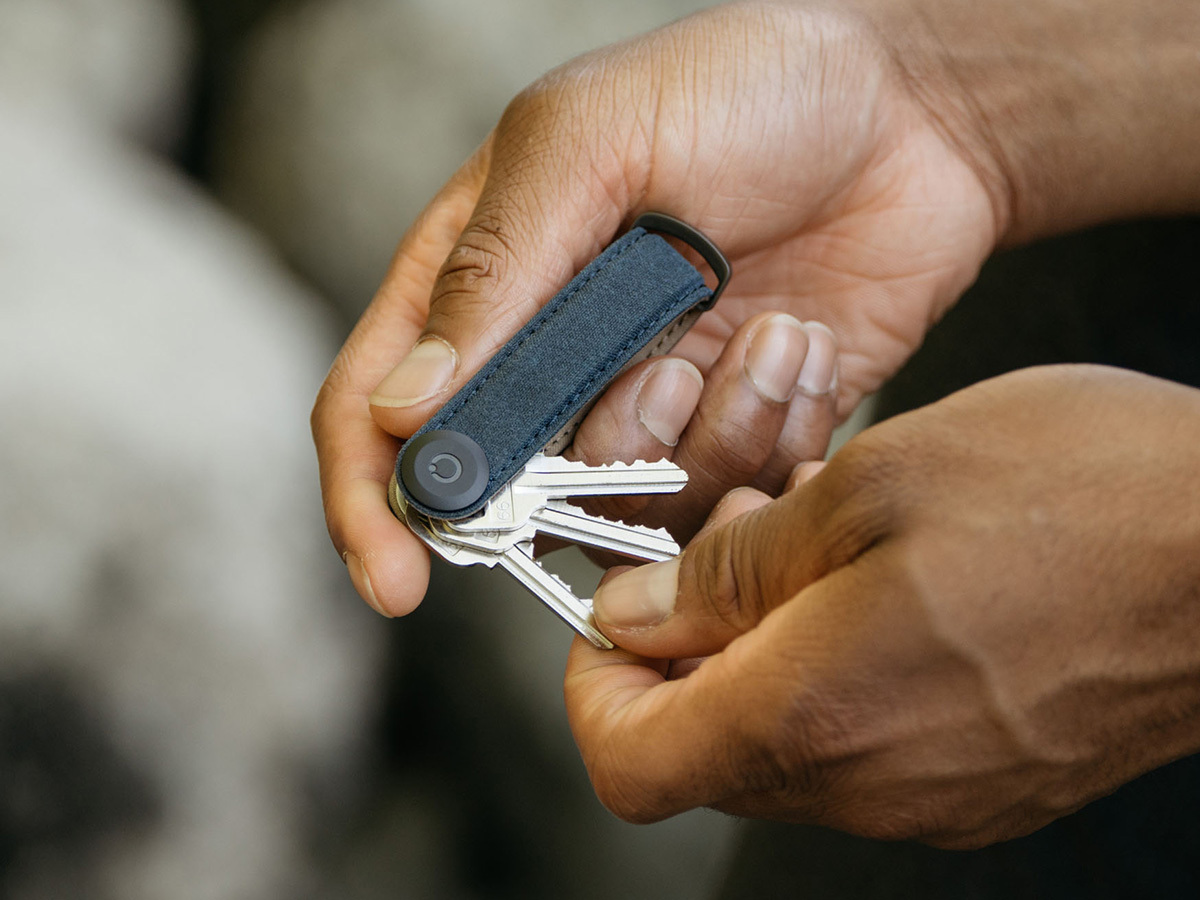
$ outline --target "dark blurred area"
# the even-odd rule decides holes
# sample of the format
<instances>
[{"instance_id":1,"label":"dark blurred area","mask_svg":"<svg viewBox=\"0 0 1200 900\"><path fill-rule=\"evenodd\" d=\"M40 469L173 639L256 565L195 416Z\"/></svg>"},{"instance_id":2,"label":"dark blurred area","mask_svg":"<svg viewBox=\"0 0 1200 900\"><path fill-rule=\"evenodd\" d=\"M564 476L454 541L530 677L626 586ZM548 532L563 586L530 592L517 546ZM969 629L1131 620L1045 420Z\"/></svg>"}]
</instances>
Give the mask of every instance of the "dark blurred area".
<instances>
[{"instance_id":1,"label":"dark blurred area","mask_svg":"<svg viewBox=\"0 0 1200 900\"><path fill-rule=\"evenodd\" d=\"M187 0L187 7L194 23L197 54L193 65L188 127L177 151L177 158L183 169L202 182L211 182L213 172L212 145L217 133L216 124L223 108L236 93L237 61L244 52L245 43L269 14L286 6L296 7L304 0Z\"/></svg>"}]
</instances>

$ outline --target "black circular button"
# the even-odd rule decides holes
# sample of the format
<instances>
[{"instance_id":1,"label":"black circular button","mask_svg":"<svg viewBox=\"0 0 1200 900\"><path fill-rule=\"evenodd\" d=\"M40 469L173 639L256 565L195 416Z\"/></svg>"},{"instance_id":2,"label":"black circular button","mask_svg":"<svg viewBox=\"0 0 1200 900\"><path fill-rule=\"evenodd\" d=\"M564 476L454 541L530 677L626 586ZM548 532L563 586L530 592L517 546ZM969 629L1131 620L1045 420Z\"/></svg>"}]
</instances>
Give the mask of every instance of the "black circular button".
<instances>
[{"instance_id":1,"label":"black circular button","mask_svg":"<svg viewBox=\"0 0 1200 900\"><path fill-rule=\"evenodd\" d=\"M401 478L406 489L415 500L432 510L449 513L465 508L479 499L485 491L489 477L489 468L483 450L475 441L463 434L450 430L433 430L415 438L405 447L401 463Z\"/></svg>"}]
</instances>

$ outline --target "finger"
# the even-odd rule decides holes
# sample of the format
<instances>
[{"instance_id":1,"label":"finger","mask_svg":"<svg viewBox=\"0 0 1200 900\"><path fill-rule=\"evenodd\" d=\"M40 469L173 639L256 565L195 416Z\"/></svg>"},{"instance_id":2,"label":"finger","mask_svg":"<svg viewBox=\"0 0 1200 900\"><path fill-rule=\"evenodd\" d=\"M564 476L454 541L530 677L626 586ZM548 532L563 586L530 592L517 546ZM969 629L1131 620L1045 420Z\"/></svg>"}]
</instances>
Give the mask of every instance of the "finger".
<instances>
[{"instance_id":1,"label":"finger","mask_svg":"<svg viewBox=\"0 0 1200 900\"><path fill-rule=\"evenodd\" d=\"M600 800L617 815L631 822L653 821L699 806L797 822L822 821L840 828L848 824L826 799L857 762L847 750L876 735L874 728L853 731L865 708L876 718L903 719L901 688L880 692L878 684L891 685L925 648L894 640L910 611L885 597L890 578L863 571L857 562L820 579L773 612L762 625L711 657L681 665L669 664L665 676L659 663L628 650L600 651L577 638L569 658L564 688L569 723Z\"/></svg>"},{"instance_id":2,"label":"finger","mask_svg":"<svg viewBox=\"0 0 1200 900\"><path fill-rule=\"evenodd\" d=\"M696 538L708 532L745 513L770 503L772 498L753 488L744 487L735 489L717 503L704 526L697 533ZM585 552L599 565L613 566L605 574L600 583L602 585L614 577L636 567L628 565L625 558L585 548ZM547 545L546 550L558 548Z\"/></svg>"},{"instance_id":3,"label":"finger","mask_svg":"<svg viewBox=\"0 0 1200 900\"><path fill-rule=\"evenodd\" d=\"M790 492L810 480L827 465L823 460L811 460L798 464L791 472L784 487L783 492Z\"/></svg>"},{"instance_id":4,"label":"finger","mask_svg":"<svg viewBox=\"0 0 1200 900\"><path fill-rule=\"evenodd\" d=\"M702 539L743 515L758 509L771 503L773 499L768 495L751 487L741 487L733 490L723 497L713 508L706 522L696 533L694 540Z\"/></svg>"},{"instance_id":5,"label":"finger","mask_svg":"<svg viewBox=\"0 0 1200 900\"><path fill-rule=\"evenodd\" d=\"M383 285L336 359L318 395L310 421L317 451L326 522L335 547L346 563L357 590L370 605L384 615L404 615L420 602L428 582L428 552L390 512L385 495L399 443L375 424L369 410L368 395L398 357L410 348L425 318L429 294L439 265L468 218L481 187L486 144L454 177L425 210L402 240Z\"/></svg>"},{"instance_id":6,"label":"finger","mask_svg":"<svg viewBox=\"0 0 1200 900\"><path fill-rule=\"evenodd\" d=\"M781 429L769 459L765 461L753 485L766 492L776 496L794 467L806 461L824 459L832 433L839 420L837 409L839 363L837 342L831 329L819 322L806 320L804 327L809 339L808 348L797 382L796 392L790 404L787 418Z\"/></svg>"},{"instance_id":7,"label":"finger","mask_svg":"<svg viewBox=\"0 0 1200 900\"><path fill-rule=\"evenodd\" d=\"M593 465L640 460L652 461L671 458L680 436L696 409L705 385L705 379L695 365L683 359L667 356L644 361L623 374L611 384L589 412L564 455Z\"/></svg>"},{"instance_id":8,"label":"finger","mask_svg":"<svg viewBox=\"0 0 1200 900\"><path fill-rule=\"evenodd\" d=\"M727 518L728 512L719 508L721 518L701 531L678 559L639 566L613 578L597 589L592 605L598 626L618 645L647 657L675 659L711 655L756 626L761 619L808 584L862 552L884 523L856 521L866 504L852 503L854 483L843 484L837 471L828 466L807 483L773 501L761 503L765 495L747 490L734 493L735 502L747 505L737 516Z\"/></svg>"},{"instance_id":9,"label":"finger","mask_svg":"<svg viewBox=\"0 0 1200 900\"><path fill-rule=\"evenodd\" d=\"M719 498L740 485L766 482L767 488L777 492L786 474L764 478L763 466L778 454L776 447L781 430L788 425L793 433L792 456L823 457L833 423L832 395L818 397L800 391L796 385L809 365L809 333L793 316L767 312L751 318L734 332L702 382L696 370L694 382L683 378L685 362L675 360L644 364L613 385L583 422L572 451L589 464L638 460L672 459L689 473L688 485L680 494L620 496L594 499L585 508L599 515L667 527L678 539L685 540L694 534ZM818 335L818 356L832 345L823 332Z\"/></svg>"},{"instance_id":10,"label":"finger","mask_svg":"<svg viewBox=\"0 0 1200 900\"><path fill-rule=\"evenodd\" d=\"M763 470L775 456L784 428L790 426L794 446L789 455L807 458L823 457L833 425L833 404L830 396L815 397L798 389L799 378L811 365L810 355L826 356L830 345L822 332L815 337L798 320L784 313L766 313L753 317L737 329L706 376L706 387L694 416L682 434L673 460L689 474L688 488L678 494L652 498L644 517L649 524L666 526L685 539L699 527L718 500L735 487L751 484L770 493L778 492L786 475ZM828 363L822 358L815 361L823 366Z\"/></svg>"},{"instance_id":11,"label":"finger","mask_svg":"<svg viewBox=\"0 0 1200 900\"><path fill-rule=\"evenodd\" d=\"M699 370L690 362L671 356L644 361L622 375L604 393L581 424L565 456L593 465L640 460L653 461L673 458L680 435L692 417L704 389L705 381ZM614 495L589 499L583 505L588 512L608 518L631 521L646 507L649 495Z\"/></svg>"}]
</instances>

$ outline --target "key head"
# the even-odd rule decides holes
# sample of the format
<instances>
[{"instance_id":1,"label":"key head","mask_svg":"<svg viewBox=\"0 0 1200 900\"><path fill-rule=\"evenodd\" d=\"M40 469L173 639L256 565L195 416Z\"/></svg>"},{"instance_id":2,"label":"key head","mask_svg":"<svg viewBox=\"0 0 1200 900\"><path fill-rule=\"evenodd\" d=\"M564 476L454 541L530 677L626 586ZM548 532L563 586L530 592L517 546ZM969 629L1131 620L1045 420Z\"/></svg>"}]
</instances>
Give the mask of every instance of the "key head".
<instances>
[{"instance_id":1,"label":"key head","mask_svg":"<svg viewBox=\"0 0 1200 900\"><path fill-rule=\"evenodd\" d=\"M450 430L432 430L415 438L404 454L400 474L406 489L416 501L433 510L449 514L468 506L478 500L485 491L489 477L489 468L483 449L473 440L464 434Z\"/></svg>"}]
</instances>

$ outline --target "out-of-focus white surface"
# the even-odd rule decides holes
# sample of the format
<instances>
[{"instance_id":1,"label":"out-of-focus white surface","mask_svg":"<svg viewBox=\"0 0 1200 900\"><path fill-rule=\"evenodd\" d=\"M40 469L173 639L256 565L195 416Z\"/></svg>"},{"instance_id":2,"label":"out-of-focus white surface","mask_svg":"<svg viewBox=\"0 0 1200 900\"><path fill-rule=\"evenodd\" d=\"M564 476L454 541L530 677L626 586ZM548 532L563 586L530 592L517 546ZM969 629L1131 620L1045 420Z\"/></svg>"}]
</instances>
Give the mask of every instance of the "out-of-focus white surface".
<instances>
[{"instance_id":1,"label":"out-of-focus white surface","mask_svg":"<svg viewBox=\"0 0 1200 900\"><path fill-rule=\"evenodd\" d=\"M0 106L0 584L0 680L54 674L74 686L158 807L152 828L113 829L106 854L73 862L23 855L0 882L13 898L47 896L48 866L82 865L98 896L181 899L294 897L312 872L306 852L311 782L349 777L369 712L381 634L372 615L350 600L340 565L323 532L306 412L334 347L315 299L285 274L262 244L172 171L86 125L71 129L56 117L40 121Z\"/></svg>"},{"instance_id":2,"label":"out-of-focus white surface","mask_svg":"<svg viewBox=\"0 0 1200 900\"><path fill-rule=\"evenodd\" d=\"M166 147L179 138L184 119L183 97L192 53L192 24L185 0L3 0L0 4L0 96L9 104L44 115L53 113L69 121L87 121L157 147Z\"/></svg>"}]
</instances>

